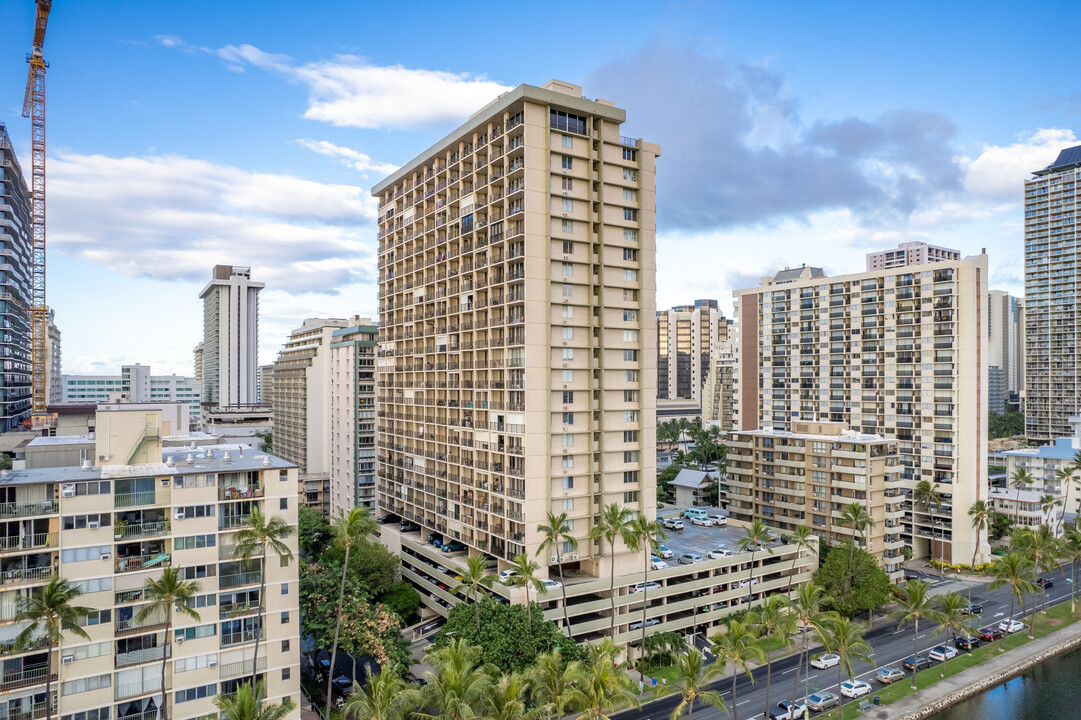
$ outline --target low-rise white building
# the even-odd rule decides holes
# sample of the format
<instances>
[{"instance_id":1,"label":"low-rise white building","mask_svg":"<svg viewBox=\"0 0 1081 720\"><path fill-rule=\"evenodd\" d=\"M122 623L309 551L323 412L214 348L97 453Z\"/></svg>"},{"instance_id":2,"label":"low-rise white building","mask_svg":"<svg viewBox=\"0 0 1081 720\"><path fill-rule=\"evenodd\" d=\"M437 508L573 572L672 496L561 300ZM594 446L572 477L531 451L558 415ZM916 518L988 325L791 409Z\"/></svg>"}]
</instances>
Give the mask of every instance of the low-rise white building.
<instances>
[{"instance_id":1,"label":"low-rise white building","mask_svg":"<svg viewBox=\"0 0 1081 720\"><path fill-rule=\"evenodd\" d=\"M187 405L190 418L189 427L194 428L199 426L201 385L195 378L175 375L152 375L150 365L135 364L122 366L120 375L63 374L62 393L62 403L95 405L122 400L137 403L160 403L179 402Z\"/></svg>"},{"instance_id":2,"label":"low-rise white building","mask_svg":"<svg viewBox=\"0 0 1081 720\"><path fill-rule=\"evenodd\" d=\"M1063 496L1059 494L1009 488L992 488L989 495L995 510L1011 518L1017 527L1037 527L1042 524L1047 524L1054 530L1056 535L1062 535L1062 529L1060 521ZM1049 494L1056 504L1048 509L1044 509L1043 502Z\"/></svg>"}]
</instances>

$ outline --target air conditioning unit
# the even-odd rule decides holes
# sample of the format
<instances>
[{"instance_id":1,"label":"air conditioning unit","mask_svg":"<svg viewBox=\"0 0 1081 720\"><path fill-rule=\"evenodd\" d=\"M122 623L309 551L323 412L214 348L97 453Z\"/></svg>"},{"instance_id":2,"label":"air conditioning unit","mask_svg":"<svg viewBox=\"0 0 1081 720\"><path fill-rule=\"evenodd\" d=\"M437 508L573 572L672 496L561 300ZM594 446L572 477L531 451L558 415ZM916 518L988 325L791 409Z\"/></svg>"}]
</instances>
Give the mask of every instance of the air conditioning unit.
<instances>
[{"instance_id":1,"label":"air conditioning unit","mask_svg":"<svg viewBox=\"0 0 1081 720\"><path fill-rule=\"evenodd\" d=\"M576 553L571 555L572 560L578 560L579 558L579 554Z\"/></svg>"},{"instance_id":2,"label":"air conditioning unit","mask_svg":"<svg viewBox=\"0 0 1081 720\"><path fill-rule=\"evenodd\" d=\"M73 484L62 484L61 489L61 497L74 497L76 493L75 485Z\"/></svg>"},{"instance_id":3,"label":"air conditioning unit","mask_svg":"<svg viewBox=\"0 0 1081 720\"><path fill-rule=\"evenodd\" d=\"M178 509L175 513L175 519L179 520L184 519L185 519L185 514L183 510Z\"/></svg>"},{"instance_id":4,"label":"air conditioning unit","mask_svg":"<svg viewBox=\"0 0 1081 720\"><path fill-rule=\"evenodd\" d=\"M562 562L566 561L566 556L559 556L559 561Z\"/></svg>"},{"instance_id":5,"label":"air conditioning unit","mask_svg":"<svg viewBox=\"0 0 1081 720\"><path fill-rule=\"evenodd\" d=\"M62 658L62 664L70 664L74 662L74 655L63 655Z\"/></svg>"},{"instance_id":6,"label":"air conditioning unit","mask_svg":"<svg viewBox=\"0 0 1081 720\"><path fill-rule=\"evenodd\" d=\"M175 638L175 643L178 644L183 644L184 640L184 636L178 636L176 637Z\"/></svg>"},{"instance_id":7,"label":"air conditioning unit","mask_svg":"<svg viewBox=\"0 0 1081 720\"><path fill-rule=\"evenodd\" d=\"M551 557L551 559L553 562L557 561L558 558L559 560L559 556L555 554L554 553Z\"/></svg>"},{"instance_id":8,"label":"air conditioning unit","mask_svg":"<svg viewBox=\"0 0 1081 720\"><path fill-rule=\"evenodd\" d=\"M208 667L216 667L218 663L216 659L209 659L208 662Z\"/></svg>"},{"instance_id":9,"label":"air conditioning unit","mask_svg":"<svg viewBox=\"0 0 1081 720\"><path fill-rule=\"evenodd\" d=\"M100 521L89 521L87 524L89 529L96 529L100 527Z\"/></svg>"},{"instance_id":10,"label":"air conditioning unit","mask_svg":"<svg viewBox=\"0 0 1081 720\"><path fill-rule=\"evenodd\" d=\"M111 559L111 553L103 553L100 555L100 559L104 559L106 560Z\"/></svg>"},{"instance_id":11,"label":"air conditioning unit","mask_svg":"<svg viewBox=\"0 0 1081 720\"><path fill-rule=\"evenodd\" d=\"M171 483L171 481L172 480L163 478L160 482L162 487L169 487Z\"/></svg>"}]
</instances>

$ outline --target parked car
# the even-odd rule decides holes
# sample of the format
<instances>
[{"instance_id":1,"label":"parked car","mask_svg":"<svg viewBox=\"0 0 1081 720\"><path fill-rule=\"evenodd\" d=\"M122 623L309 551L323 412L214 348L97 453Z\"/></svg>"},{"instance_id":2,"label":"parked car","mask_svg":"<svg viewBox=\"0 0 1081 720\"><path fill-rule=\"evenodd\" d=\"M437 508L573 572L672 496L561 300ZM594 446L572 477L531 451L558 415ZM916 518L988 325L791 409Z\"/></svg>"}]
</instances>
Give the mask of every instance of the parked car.
<instances>
[{"instance_id":1,"label":"parked car","mask_svg":"<svg viewBox=\"0 0 1081 720\"><path fill-rule=\"evenodd\" d=\"M750 578L748 579L743 579L739 584L739 588L745 588L749 586L752 586L760 582L760 578Z\"/></svg>"},{"instance_id":2,"label":"parked car","mask_svg":"<svg viewBox=\"0 0 1081 720\"><path fill-rule=\"evenodd\" d=\"M1026 629L1027 627L1025 624L1015 619L1007 619L1009 620L1004 620L999 623L998 628L1004 632L1012 634Z\"/></svg>"},{"instance_id":3,"label":"parked car","mask_svg":"<svg viewBox=\"0 0 1081 720\"><path fill-rule=\"evenodd\" d=\"M656 590L661 589L662 586L658 583L652 581L648 582L640 582L630 587L630 593L637 593L649 590Z\"/></svg>"},{"instance_id":4,"label":"parked car","mask_svg":"<svg viewBox=\"0 0 1081 720\"><path fill-rule=\"evenodd\" d=\"M713 559L720 559L726 557L730 557L734 555L733 552L722 547L723 548L717 548L713 550L708 553L708 558Z\"/></svg>"},{"instance_id":5,"label":"parked car","mask_svg":"<svg viewBox=\"0 0 1081 720\"><path fill-rule=\"evenodd\" d=\"M658 570L665 569L669 567L668 563L656 556L652 556L650 565L652 570Z\"/></svg>"},{"instance_id":6,"label":"parked car","mask_svg":"<svg viewBox=\"0 0 1081 720\"><path fill-rule=\"evenodd\" d=\"M824 653L813 658L810 662L810 666L820 669L826 669L837 666L840 661L839 655L832 653Z\"/></svg>"},{"instance_id":7,"label":"parked car","mask_svg":"<svg viewBox=\"0 0 1081 720\"><path fill-rule=\"evenodd\" d=\"M1054 583L1052 579L1043 577L1037 579L1036 584L1043 589L1048 589L1053 587Z\"/></svg>"},{"instance_id":8,"label":"parked car","mask_svg":"<svg viewBox=\"0 0 1081 720\"><path fill-rule=\"evenodd\" d=\"M705 510L693 508L682 511L682 517L686 519L692 520L696 518L707 518L708 514Z\"/></svg>"},{"instance_id":9,"label":"parked car","mask_svg":"<svg viewBox=\"0 0 1081 720\"><path fill-rule=\"evenodd\" d=\"M655 618L648 618L645 622L645 627L651 627L660 623L660 620ZM642 621L639 621L630 625L630 631L640 630L644 627Z\"/></svg>"},{"instance_id":10,"label":"parked car","mask_svg":"<svg viewBox=\"0 0 1081 720\"><path fill-rule=\"evenodd\" d=\"M705 527L712 527L714 523L707 517L695 517L690 520L693 525Z\"/></svg>"},{"instance_id":11,"label":"parked car","mask_svg":"<svg viewBox=\"0 0 1081 720\"><path fill-rule=\"evenodd\" d=\"M549 579L543 579L540 581L546 592L550 592L560 590L564 585L560 582L555 580Z\"/></svg>"},{"instance_id":12,"label":"parked car","mask_svg":"<svg viewBox=\"0 0 1081 720\"><path fill-rule=\"evenodd\" d=\"M444 553L449 553L463 551L467 549L467 546L463 543L459 541L452 541L442 545L441 550Z\"/></svg>"},{"instance_id":13,"label":"parked car","mask_svg":"<svg viewBox=\"0 0 1081 720\"><path fill-rule=\"evenodd\" d=\"M663 520L662 524L664 528L671 530L684 530L684 524L682 520L674 518L669 518L664 520Z\"/></svg>"},{"instance_id":14,"label":"parked car","mask_svg":"<svg viewBox=\"0 0 1081 720\"><path fill-rule=\"evenodd\" d=\"M781 536L775 531L771 529L767 529L766 532L767 536L772 540L775 541L779 540Z\"/></svg>"},{"instance_id":15,"label":"parked car","mask_svg":"<svg viewBox=\"0 0 1081 720\"><path fill-rule=\"evenodd\" d=\"M980 630L979 633L980 641L989 642L1002 638L1004 634L1004 632L996 626L990 626Z\"/></svg>"},{"instance_id":16,"label":"parked car","mask_svg":"<svg viewBox=\"0 0 1081 720\"><path fill-rule=\"evenodd\" d=\"M727 522L727 517L723 515L715 513L711 513L706 516L717 526L726 526Z\"/></svg>"},{"instance_id":17,"label":"parked car","mask_svg":"<svg viewBox=\"0 0 1081 720\"><path fill-rule=\"evenodd\" d=\"M387 514L377 519L377 524L387 524L400 521L399 515L391 514Z\"/></svg>"},{"instance_id":18,"label":"parked car","mask_svg":"<svg viewBox=\"0 0 1081 720\"><path fill-rule=\"evenodd\" d=\"M868 683L858 680L850 680L842 683L840 689L843 696L851 698L856 698L867 694L871 691L871 687Z\"/></svg>"},{"instance_id":19,"label":"parked car","mask_svg":"<svg viewBox=\"0 0 1081 720\"><path fill-rule=\"evenodd\" d=\"M695 553L687 553L680 556L678 560L679 564L686 565L698 563L702 561L702 557Z\"/></svg>"},{"instance_id":20,"label":"parked car","mask_svg":"<svg viewBox=\"0 0 1081 720\"><path fill-rule=\"evenodd\" d=\"M905 676L904 671L892 666L887 666L877 669L874 679L883 684L891 684L899 680L902 680Z\"/></svg>"},{"instance_id":21,"label":"parked car","mask_svg":"<svg viewBox=\"0 0 1081 720\"><path fill-rule=\"evenodd\" d=\"M958 655L957 649L948 645L940 645L931 649L928 656L931 660L942 662L952 659Z\"/></svg>"},{"instance_id":22,"label":"parked car","mask_svg":"<svg viewBox=\"0 0 1081 720\"><path fill-rule=\"evenodd\" d=\"M963 650L970 651L979 645L980 641L980 638L966 635L962 635L955 638L955 645L958 649Z\"/></svg>"},{"instance_id":23,"label":"parked car","mask_svg":"<svg viewBox=\"0 0 1081 720\"><path fill-rule=\"evenodd\" d=\"M518 574L515 569L507 569L500 572L498 578L501 583L506 584L510 581L510 579Z\"/></svg>"},{"instance_id":24,"label":"parked car","mask_svg":"<svg viewBox=\"0 0 1081 720\"><path fill-rule=\"evenodd\" d=\"M771 720L795 720L800 719L804 716L806 709L804 705L792 700L785 700L777 703L778 712L767 712L767 717Z\"/></svg>"},{"instance_id":25,"label":"parked car","mask_svg":"<svg viewBox=\"0 0 1081 720\"><path fill-rule=\"evenodd\" d=\"M410 521L404 520L399 523L399 528L402 533L419 531L420 527L417 523Z\"/></svg>"},{"instance_id":26,"label":"parked car","mask_svg":"<svg viewBox=\"0 0 1081 720\"><path fill-rule=\"evenodd\" d=\"M919 655L915 656L907 656L902 662L903 669L910 670L916 669L921 670L931 666L931 659L924 655Z\"/></svg>"},{"instance_id":27,"label":"parked car","mask_svg":"<svg viewBox=\"0 0 1081 720\"><path fill-rule=\"evenodd\" d=\"M812 711L817 712L821 712L836 705L839 699L838 696L830 692L821 691L812 694L807 697L805 701L807 707Z\"/></svg>"},{"instance_id":28,"label":"parked car","mask_svg":"<svg viewBox=\"0 0 1081 720\"><path fill-rule=\"evenodd\" d=\"M983 604L976 602L978 603L971 603L962 609L962 615L978 615L982 613L984 608Z\"/></svg>"},{"instance_id":29,"label":"parked car","mask_svg":"<svg viewBox=\"0 0 1081 720\"><path fill-rule=\"evenodd\" d=\"M353 693L354 687L352 679L345 675L339 675L332 680L333 688L342 698L347 698Z\"/></svg>"},{"instance_id":30,"label":"parked car","mask_svg":"<svg viewBox=\"0 0 1081 720\"><path fill-rule=\"evenodd\" d=\"M427 542L430 544L438 548L442 546L444 540L442 535L437 533L433 533L428 535Z\"/></svg>"},{"instance_id":31,"label":"parked car","mask_svg":"<svg viewBox=\"0 0 1081 720\"><path fill-rule=\"evenodd\" d=\"M661 557L665 559L669 559L674 557L674 552L664 545L662 544L658 546L658 549Z\"/></svg>"}]
</instances>

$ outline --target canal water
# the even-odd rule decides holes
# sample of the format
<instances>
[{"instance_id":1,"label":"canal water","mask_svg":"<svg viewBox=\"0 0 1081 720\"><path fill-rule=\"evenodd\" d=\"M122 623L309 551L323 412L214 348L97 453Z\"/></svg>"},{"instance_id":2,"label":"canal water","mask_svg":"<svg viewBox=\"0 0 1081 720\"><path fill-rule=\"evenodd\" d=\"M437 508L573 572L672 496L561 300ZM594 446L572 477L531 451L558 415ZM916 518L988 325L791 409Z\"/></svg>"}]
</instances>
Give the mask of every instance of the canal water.
<instances>
[{"instance_id":1,"label":"canal water","mask_svg":"<svg viewBox=\"0 0 1081 720\"><path fill-rule=\"evenodd\" d=\"M1022 675L933 716L933 720L1032 720L1081 718L1081 702L1078 691L1081 687L1081 648L1043 662Z\"/></svg>"}]
</instances>

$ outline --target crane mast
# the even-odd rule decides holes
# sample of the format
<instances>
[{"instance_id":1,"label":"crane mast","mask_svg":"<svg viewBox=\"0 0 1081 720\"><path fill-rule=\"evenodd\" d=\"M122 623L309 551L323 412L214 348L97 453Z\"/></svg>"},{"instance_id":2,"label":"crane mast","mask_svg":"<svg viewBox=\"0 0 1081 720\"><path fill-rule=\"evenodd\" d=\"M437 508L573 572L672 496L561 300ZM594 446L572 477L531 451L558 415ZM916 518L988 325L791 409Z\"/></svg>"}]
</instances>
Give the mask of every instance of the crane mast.
<instances>
[{"instance_id":1,"label":"crane mast","mask_svg":"<svg viewBox=\"0 0 1081 720\"><path fill-rule=\"evenodd\" d=\"M38 417L46 415L47 398L46 393L48 365L46 355L48 328L45 282L46 268L46 222L45 201L46 195L45 88L44 83L47 64L44 60L43 46L52 0L36 0L35 22L32 51L28 58L29 67L22 116L31 118L32 138L32 269L30 307L31 345L31 402L32 416Z\"/></svg>"}]
</instances>

